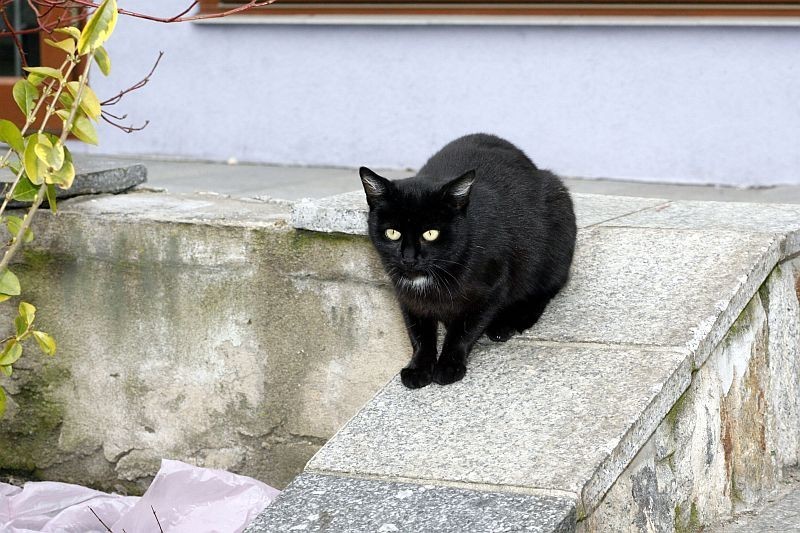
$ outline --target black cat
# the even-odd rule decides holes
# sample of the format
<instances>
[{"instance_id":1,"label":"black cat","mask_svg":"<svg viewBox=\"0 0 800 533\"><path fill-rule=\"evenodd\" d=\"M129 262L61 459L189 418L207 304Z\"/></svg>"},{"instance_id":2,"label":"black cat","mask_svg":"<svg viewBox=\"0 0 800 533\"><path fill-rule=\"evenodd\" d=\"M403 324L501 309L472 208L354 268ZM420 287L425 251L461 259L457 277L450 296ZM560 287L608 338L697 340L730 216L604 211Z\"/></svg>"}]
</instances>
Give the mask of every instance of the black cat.
<instances>
[{"instance_id":1,"label":"black cat","mask_svg":"<svg viewBox=\"0 0 800 533\"><path fill-rule=\"evenodd\" d=\"M369 206L369 235L394 285L413 348L412 360L401 372L402 383L411 389L426 386L432 381L444 385L463 379L467 357L476 341L485 332L492 341L504 341L535 324L548 303L567 281L575 244L576 226L570 194L555 174L538 168L524 153L509 142L492 135L474 134L456 139L430 158L415 177L392 182L363 167L359 170ZM448 328L437 362L437 331L439 321Z\"/></svg>"}]
</instances>

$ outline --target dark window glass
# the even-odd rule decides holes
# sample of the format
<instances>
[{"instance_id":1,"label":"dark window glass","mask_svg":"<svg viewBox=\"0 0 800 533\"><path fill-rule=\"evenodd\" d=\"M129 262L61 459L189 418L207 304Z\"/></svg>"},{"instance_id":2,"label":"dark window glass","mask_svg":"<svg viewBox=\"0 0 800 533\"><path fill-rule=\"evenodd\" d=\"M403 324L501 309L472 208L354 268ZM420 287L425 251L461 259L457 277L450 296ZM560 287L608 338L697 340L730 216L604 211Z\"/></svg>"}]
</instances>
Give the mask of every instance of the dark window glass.
<instances>
[{"instance_id":1,"label":"dark window glass","mask_svg":"<svg viewBox=\"0 0 800 533\"><path fill-rule=\"evenodd\" d=\"M22 65L16 45L11 37L0 37L0 76L12 76L17 77L22 75ZM35 13L24 0L15 0L8 4L5 9L8 19L16 30L36 28L37 24ZM25 55L27 63L31 66L40 66L39 34L34 32L19 36ZM9 31L1 17L0 17L0 31Z\"/></svg>"}]
</instances>

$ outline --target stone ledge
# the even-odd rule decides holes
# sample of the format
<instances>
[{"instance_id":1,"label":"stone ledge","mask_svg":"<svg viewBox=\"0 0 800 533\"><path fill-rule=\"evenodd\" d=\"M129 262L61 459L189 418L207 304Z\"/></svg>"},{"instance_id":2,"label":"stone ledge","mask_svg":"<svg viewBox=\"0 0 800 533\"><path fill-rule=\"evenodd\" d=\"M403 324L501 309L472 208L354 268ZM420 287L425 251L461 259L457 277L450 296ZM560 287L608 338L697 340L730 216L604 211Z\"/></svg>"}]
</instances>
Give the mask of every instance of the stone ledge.
<instances>
[{"instance_id":1,"label":"stone ledge","mask_svg":"<svg viewBox=\"0 0 800 533\"><path fill-rule=\"evenodd\" d=\"M367 218L368 208L363 191L354 191L330 197L312 199L308 198L301 199L293 205L291 213L291 223L294 228L330 233L334 232L361 235L367 235ZM650 208L654 208L666 204L668 200L646 198L622 197L582 194L573 194L578 227L587 227Z\"/></svg>"},{"instance_id":2,"label":"stone ledge","mask_svg":"<svg viewBox=\"0 0 800 533\"><path fill-rule=\"evenodd\" d=\"M689 201L573 193L578 228L585 228L597 225L643 227L663 229L688 229L723 230L752 233L767 233L780 236L785 239L782 251L783 258L800 252L800 206L792 204L759 204ZM330 197L314 199L303 199L295 203L291 212L291 225L296 228L315 231L365 235L367 231L367 215L368 209L363 192L359 190Z\"/></svg>"},{"instance_id":3,"label":"stone ledge","mask_svg":"<svg viewBox=\"0 0 800 533\"><path fill-rule=\"evenodd\" d=\"M608 488L633 455L613 452L618 449L638 449L689 383L691 366L687 364L685 352L652 348L531 342L517 339L505 344L483 345L473 353L467 375L461 382L445 387L431 386L415 391L405 389L396 377L311 460L306 471L322 473L333 472L391 479L401 478L426 483L463 483L494 487L498 490L557 490L578 494L598 475L600 485Z\"/></svg>"},{"instance_id":4,"label":"stone ledge","mask_svg":"<svg viewBox=\"0 0 800 533\"><path fill-rule=\"evenodd\" d=\"M56 198L63 199L86 195L109 194L118 194L129 190L147 181L147 168L142 164L121 165L119 161L108 159L86 158L76 156L76 165L78 172L70 189L64 190L56 187ZM13 201L9 203L9 207L14 208L23 207L30 204L21 202Z\"/></svg>"},{"instance_id":5,"label":"stone ledge","mask_svg":"<svg viewBox=\"0 0 800 533\"><path fill-rule=\"evenodd\" d=\"M270 512L261 514L247 529L245 533L273 533L289 531L352 533L370 532L439 533L484 532L503 533L567 533L573 531L575 519L575 504L570 498L473 491L448 487L359 479L311 474L303 474L294 480L269 508Z\"/></svg>"},{"instance_id":6,"label":"stone ledge","mask_svg":"<svg viewBox=\"0 0 800 533\"><path fill-rule=\"evenodd\" d=\"M484 344L475 351L465 381L445 388L434 386L417 391L406 391L395 378L319 451L307 466L307 471L437 484L470 484L490 490L562 490L577 495L579 518L592 512L689 387L692 375L721 343L777 265L800 252L800 206L706 203L573 194L580 231L572 279L535 327L503 347ZM302 201L294 206L291 220L294 227L326 232L365 234L367 208L360 190L332 198Z\"/></svg>"}]
</instances>

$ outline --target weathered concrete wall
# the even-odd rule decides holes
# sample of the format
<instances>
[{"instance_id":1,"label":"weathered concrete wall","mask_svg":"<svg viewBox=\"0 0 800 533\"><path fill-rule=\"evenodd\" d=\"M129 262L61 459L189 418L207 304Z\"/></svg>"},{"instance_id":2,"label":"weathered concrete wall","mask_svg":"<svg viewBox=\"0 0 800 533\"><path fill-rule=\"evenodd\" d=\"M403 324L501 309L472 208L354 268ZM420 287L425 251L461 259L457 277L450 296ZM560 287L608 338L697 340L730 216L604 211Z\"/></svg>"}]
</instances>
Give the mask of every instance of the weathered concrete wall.
<instances>
[{"instance_id":1,"label":"weathered concrete wall","mask_svg":"<svg viewBox=\"0 0 800 533\"><path fill-rule=\"evenodd\" d=\"M780 481L784 467L797 465L800 440L800 390L799 330L800 259L778 265L702 367L695 371L690 386L592 514L579 524L579 531L696 531L734 513L749 509L760 502Z\"/></svg>"},{"instance_id":2,"label":"weathered concrete wall","mask_svg":"<svg viewBox=\"0 0 800 533\"><path fill-rule=\"evenodd\" d=\"M356 236L329 236L289 229L282 209L271 205L141 193L113 198L65 202L58 217L43 213L35 225L36 240L26 248L22 263L16 266L26 299L38 307L39 327L53 334L59 344L58 354L50 360L32 350L16 364L13 380L5 380L11 403L0 427L0 472L86 484L101 488L138 492L147 486L163 456L253 476L281 488L299 472L309 457L401 367L408 354L406 338L390 292L367 240ZM10 320L1 317L0 328L10 327Z\"/></svg>"}]
</instances>

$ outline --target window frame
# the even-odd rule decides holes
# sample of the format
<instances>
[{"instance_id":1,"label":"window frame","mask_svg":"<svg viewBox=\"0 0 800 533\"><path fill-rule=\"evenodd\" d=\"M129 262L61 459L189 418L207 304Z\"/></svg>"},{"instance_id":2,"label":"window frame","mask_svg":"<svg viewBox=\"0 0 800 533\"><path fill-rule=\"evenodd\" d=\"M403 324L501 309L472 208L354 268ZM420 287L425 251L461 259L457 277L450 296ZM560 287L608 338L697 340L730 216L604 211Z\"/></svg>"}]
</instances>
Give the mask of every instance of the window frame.
<instances>
[{"instance_id":1,"label":"window frame","mask_svg":"<svg viewBox=\"0 0 800 533\"><path fill-rule=\"evenodd\" d=\"M12 92L14 84L22 78L21 76L0 76L0 109L5 110L0 118L9 120L19 127L23 126L26 118L14 100ZM41 30L38 32L40 52L40 66L46 66L54 68L59 68L67 57L65 52L46 44L44 40L48 38L58 40L55 36ZM69 14L67 9L57 9L53 8L48 14L43 22L45 26L66 18ZM47 131L59 131L61 127L61 118L53 117L48 122ZM77 75L73 75L72 80L77 79Z\"/></svg>"},{"instance_id":2,"label":"window frame","mask_svg":"<svg viewBox=\"0 0 800 533\"><path fill-rule=\"evenodd\" d=\"M340 16L344 17L397 15L417 17L450 15L471 17L522 16L635 17L729 17L750 18L757 17L800 18L800 1L761 1L729 0L725 2L702 0L694 2L668 2L664 1L644 2L631 0L601 1L586 1L568 0L560 2L531 1L527 2L446 1L430 2L365 2L357 0L349 0L337 2L309 2L298 0L278 0L275 4L246 10L236 16ZM217 14L238 6L243 2L212 0L199 0L199 11L203 14Z\"/></svg>"}]
</instances>

